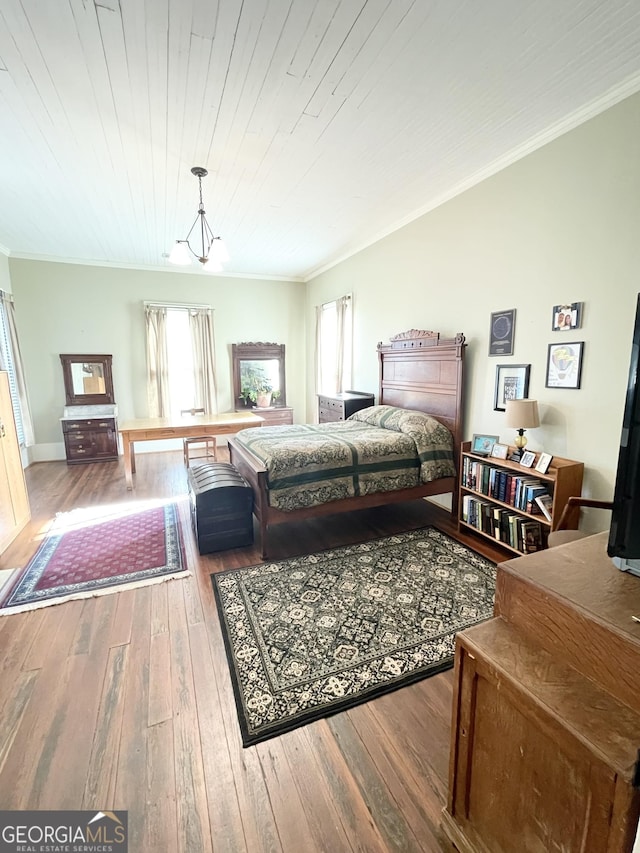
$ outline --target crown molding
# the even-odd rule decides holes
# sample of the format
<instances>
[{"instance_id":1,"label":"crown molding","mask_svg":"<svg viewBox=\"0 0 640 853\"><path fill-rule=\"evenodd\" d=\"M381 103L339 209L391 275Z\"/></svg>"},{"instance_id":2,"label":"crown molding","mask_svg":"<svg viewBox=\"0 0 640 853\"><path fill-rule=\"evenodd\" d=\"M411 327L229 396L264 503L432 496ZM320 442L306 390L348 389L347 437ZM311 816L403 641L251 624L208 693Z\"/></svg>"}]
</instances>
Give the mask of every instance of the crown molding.
<instances>
[{"instance_id":1,"label":"crown molding","mask_svg":"<svg viewBox=\"0 0 640 853\"><path fill-rule=\"evenodd\" d=\"M15 253L7 251L10 257L14 259L49 263L70 264L74 265L155 272L176 274L193 275L208 278L221 278L248 279L270 281L286 281L304 283L302 276L295 277L284 275L280 276L264 274L228 272L224 271L216 273L205 272L196 266L190 267L182 267L163 265L149 265L70 258L65 258L25 253Z\"/></svg>"}]
</instances>

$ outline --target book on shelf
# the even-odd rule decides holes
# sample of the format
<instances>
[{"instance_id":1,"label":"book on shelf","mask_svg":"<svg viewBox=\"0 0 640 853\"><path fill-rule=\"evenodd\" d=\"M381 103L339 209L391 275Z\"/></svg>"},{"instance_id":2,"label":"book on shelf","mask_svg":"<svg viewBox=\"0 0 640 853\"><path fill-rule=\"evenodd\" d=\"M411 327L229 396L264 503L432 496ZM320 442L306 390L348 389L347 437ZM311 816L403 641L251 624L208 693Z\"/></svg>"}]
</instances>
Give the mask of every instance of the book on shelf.
<instances>
[{"instance_id":1,"label":"book on shelf","mask_svg":"<svg viewBox=\"0 0 640 853\"><path fill-rule=\"evenodd\" d=\"M540 523L536 521L524 521L522 524L522 551L526 554L532 553L543 549L542 538L542 531Z\"/></svg>"},{"instance_id":2,"label":"book on shelf","mask_svg":"<svg viewBox=\"0 0 640 853\"><path fill-rule=\"evenodd\" d=\"M552 520L552 516L553 500L551 495L547 494L542 494L535 497L535 502L540 508L543 514L549 522Z\"/></svg>"}]
</instances>

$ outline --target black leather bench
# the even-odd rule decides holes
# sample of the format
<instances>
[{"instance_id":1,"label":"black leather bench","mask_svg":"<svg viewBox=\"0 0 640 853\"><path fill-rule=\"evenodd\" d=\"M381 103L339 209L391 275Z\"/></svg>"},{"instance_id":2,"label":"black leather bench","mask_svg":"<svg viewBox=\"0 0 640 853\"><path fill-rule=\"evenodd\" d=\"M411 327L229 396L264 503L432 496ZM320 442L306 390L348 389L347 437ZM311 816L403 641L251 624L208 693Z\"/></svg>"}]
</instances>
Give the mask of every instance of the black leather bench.
<instances>
[{"instance_id":1,"label":"black leather bench","mask_svg":"<svg viewBox=\"0 0 640 853\"><path fill-rule=\"evenodd\" d=\"M215 462L195 466L187 470L192 523L200 554L246 546L253 544L253 492L251 487L241 476L231 463Z\"/></svg>"}]
</instances>

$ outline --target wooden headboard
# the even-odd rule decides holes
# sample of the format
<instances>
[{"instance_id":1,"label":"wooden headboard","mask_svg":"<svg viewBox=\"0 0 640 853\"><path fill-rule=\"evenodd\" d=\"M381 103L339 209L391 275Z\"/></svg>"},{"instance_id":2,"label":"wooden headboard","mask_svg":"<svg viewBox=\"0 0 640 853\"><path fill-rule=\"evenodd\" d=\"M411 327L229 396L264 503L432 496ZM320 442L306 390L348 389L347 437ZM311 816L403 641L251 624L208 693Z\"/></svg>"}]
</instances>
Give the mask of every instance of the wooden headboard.
<instances>
[{"instance_id":1,"label":"wooden headboard","mask_svg":"<svg viewBox=\"0 0 640 853\"><path fill-rule=\"evenodd\" d=\"M379 388L379 403L421 411L432 416L445 425L454 435L454 454L457 455L463 435L462 428L462 408L464 352L466 347L464 334L458 333L454 339L441 339L439 333L413 329L390 338L389 345L378 344L380 390Z\"/></svg>"}]
</instances>

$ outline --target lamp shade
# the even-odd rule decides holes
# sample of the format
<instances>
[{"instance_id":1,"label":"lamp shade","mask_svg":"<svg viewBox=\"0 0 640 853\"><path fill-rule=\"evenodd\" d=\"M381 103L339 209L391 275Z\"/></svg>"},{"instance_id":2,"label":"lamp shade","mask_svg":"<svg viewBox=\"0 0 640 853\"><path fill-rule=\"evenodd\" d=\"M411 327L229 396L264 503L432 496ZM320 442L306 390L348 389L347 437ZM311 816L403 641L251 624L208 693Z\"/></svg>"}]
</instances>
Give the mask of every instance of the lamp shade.
<instances>
[{"instance_id":1,"label":"lamp shade","mask_svg":"<svg viewBox=\"0 0 640 853\"><path fill-rule=\"evenodd\" d=\"M185 241L176 241L169 256L169 263L177 265L182 265L186 266L191 264L192 260L187 245Z\"/></svg>"},{"instance_id":2,"label":"lamp shade","mask_svg":"<svg viewBox=\"0 0 640 853\"><path fill-rule=\"evenodd\" d=\"M540 424L537 401L527 399L507 400L505 409L506 421L506 426L513 427L517 429L525 429L538 427Z\"/></svg>"}]
</instances>

